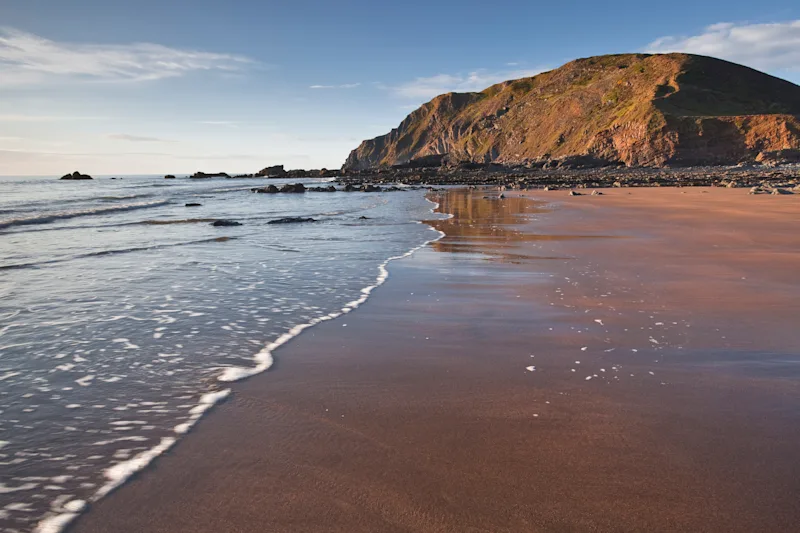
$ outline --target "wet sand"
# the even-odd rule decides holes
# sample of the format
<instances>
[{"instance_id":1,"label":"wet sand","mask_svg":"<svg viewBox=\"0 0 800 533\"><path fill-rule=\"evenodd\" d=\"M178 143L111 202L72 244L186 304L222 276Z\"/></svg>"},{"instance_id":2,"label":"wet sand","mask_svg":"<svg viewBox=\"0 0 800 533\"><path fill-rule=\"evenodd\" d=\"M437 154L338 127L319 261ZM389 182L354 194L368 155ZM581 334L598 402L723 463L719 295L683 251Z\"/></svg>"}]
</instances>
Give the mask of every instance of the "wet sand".
<instances>
[{"instance_id":1,"label":"wet sand","mask_svg":"<svg viewBox=\"0 0 800 533\"><path fill-rule=\"evenodd\" d=\"M800 284L795 280L800 268L800 196L754 197L741 190L623 189L598 197L567 197L563 191L532 193L504 199L484 199L485 192L444 194L438 201L456 218L436 223L449 236L412 256L390 264L390 279L358 311L311 329L277 352L272 370L234 386L234 393L175 448L76 522L74 532L408 532L488 532L795 531L800 517Z\"/></svg>"}]
</instances>

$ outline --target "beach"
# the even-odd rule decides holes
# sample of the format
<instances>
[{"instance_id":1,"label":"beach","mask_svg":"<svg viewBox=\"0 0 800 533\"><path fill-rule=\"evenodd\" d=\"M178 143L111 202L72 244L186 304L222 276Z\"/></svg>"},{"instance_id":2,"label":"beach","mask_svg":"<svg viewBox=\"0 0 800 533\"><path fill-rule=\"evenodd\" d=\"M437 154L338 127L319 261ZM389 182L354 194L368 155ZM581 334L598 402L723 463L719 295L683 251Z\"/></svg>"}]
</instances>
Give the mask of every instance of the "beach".
<instances>
[{"instance_id":1,"label":"beach","mask_svg":"<svg viewBox=\"0 0 800 533\"><path fill-rule=\"evenodd\" d=\"M603 196L568 196L566 191L468 191L433 192L428 197L454 218L428 222L446 236L388 265L389 277L359 309L314 326L275 351L270 371L231 385L232 393L170 450L129 482L95 504L69 528L76 532L376 532L756 531L791 532L800 521L800 409L800 329L796 328L800 309L800 234L791 223L800 215L798 196L751 196L743 189L699 188L605 189Z\"/></svg>"}]
</instances>

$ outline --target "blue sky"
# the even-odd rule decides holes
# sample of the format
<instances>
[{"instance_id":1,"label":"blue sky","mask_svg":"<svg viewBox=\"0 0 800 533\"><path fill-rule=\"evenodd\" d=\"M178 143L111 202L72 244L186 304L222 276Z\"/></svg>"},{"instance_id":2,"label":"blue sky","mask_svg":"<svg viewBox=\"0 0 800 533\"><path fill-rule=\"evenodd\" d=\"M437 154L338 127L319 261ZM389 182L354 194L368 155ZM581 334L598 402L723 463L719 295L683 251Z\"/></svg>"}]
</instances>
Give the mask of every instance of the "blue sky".
<instances>
[{"instance_id":1,"label":"blue sky","mask_svg":"<svg viewBox=\"0 0 800 533\"><path fill-rule=\"evenodd\" d=\"M755 4L749 1L595 2L428 1L382 2L352 1L330 2L214 1L0 0L0 175L56 175L75 170L96 174L179 173L204 171L253 172L267 165L284 163L288 168L337 168L360 140L388 132L414 108L439 93L454 90L480 90L496 82L554 68L574 58L607 53L680 50L716 56L742 63L800 83L800 4L794 0Z\"/></svg>"}]
</instances>

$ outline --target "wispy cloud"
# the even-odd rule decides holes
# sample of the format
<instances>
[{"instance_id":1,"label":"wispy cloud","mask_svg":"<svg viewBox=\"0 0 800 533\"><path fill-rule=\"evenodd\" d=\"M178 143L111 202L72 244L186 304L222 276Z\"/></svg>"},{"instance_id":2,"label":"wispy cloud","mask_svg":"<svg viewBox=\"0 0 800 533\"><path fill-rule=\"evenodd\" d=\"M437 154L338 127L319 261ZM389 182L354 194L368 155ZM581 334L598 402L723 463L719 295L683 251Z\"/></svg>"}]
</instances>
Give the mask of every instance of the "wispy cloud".
<instances>
[{"instance_id":1,"label":"wispy cloud","mask_svg":"<svg viewBox=\"0 0 800 533\"><path fill-rule=\"evenodd\" d=\"M349 84L331 85L312 85L308 88L313 89L351 89L359 87L362 83L347 83Z\"/></svg>"},{"instance_id":2,"label":"wispy cloud","mask_svg":"<svg viewBox=\"0 0 800 533\"><path fill-rule=\"evenodd\" d=\"M0 114L0 122L44 122L67 121L103 120L108 120L110 117L90 116L69 116L65 115L61 116L55 115L39 115L17 114Z\"/></svg>"},{"instance_id":3,"label":"wispy cloud","mask_svg":"<svg viewBox=\"0 0 800 533\"><path fill-rule=\"evenodd\" d=\"M128 134L110 134L107 136L109 139L129 142L176 142L178 141L169 140L153 137L132 135Z\"/></svg>"},{"instance_id":4,"label":"wispy cloud","mask_svg":"<svg viewBox=\"0 0 800 533\"><path fill-rule=\"evenodd\" d=\"M800 20L760 24L719 23L707 27L700 34L692 36L668 36L657 39L647 47L647 52L684 52L717 57L764 70L800 70Z\"/></svg>"},{"instance_id":5,"label":"wispy cloud","mask_svg":"<svg viewBox=\"0 0 800 533\"><path fill-rule=\"evenodd\" d=\"M397 86L387 87L391 92L397 96L410 99L429 99L441 94L449 92L469 92L480 91L494 84L504 81L533 76L543 71L545 69L519 69L513 70L491 71L481 69L465 74L440 74L429 77L420 77Z\"/></svg>"},{"instance_id":6,"label":"wispy cloud","mask_svg":"<svg viewBox=\"0 0 800 533\"><path fill-rule=\"evenodd\" d=\"M237 121L211 120L197 122L200 124L216 126L223 126L233 128L237 128L242 123Z\"/></svg>"},{"instance_id":7,"label":"wispy cloud","mask_svg":"<svg viewBox=\"0 0 800 533\"><path fill-rule=\"evenodd\" d=\"M173 48L153 43L109 44L93 44L58 42L12 28L0 28L0 86L38 84L50 81L76 80L81 81L125 82L156 80L182 76L192 72L205 71L217 71L225 73L239 72L255 62L243 56Z\"/></svg>"}]
</instances>

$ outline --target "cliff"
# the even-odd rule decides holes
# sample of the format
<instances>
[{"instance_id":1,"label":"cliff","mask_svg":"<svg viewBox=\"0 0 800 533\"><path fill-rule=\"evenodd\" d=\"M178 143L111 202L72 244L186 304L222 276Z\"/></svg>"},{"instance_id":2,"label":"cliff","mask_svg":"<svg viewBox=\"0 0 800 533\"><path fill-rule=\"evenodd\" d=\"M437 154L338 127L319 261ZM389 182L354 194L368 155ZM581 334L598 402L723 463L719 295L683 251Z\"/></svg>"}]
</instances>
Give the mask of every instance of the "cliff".
<instances>
[{"instance_id":1,"label":"cliff","mask_svg":"<svg viewBox=\"0 0 800 533\"><path fill-rule=\"evenodd\" d=\"M355 170L396 165L425 165L469 163L536 164L579 156L596 164L618 164L644 166L730 164L768 158L771 152L800 149L800 86L746 67L709 57L684 54L624 54L578 59L554 70L531 77L500 83L477 93L449 93L437 97L411 113L391 133L362 142L350 155L342 168Z\"/></svg>"}]
</instances>

